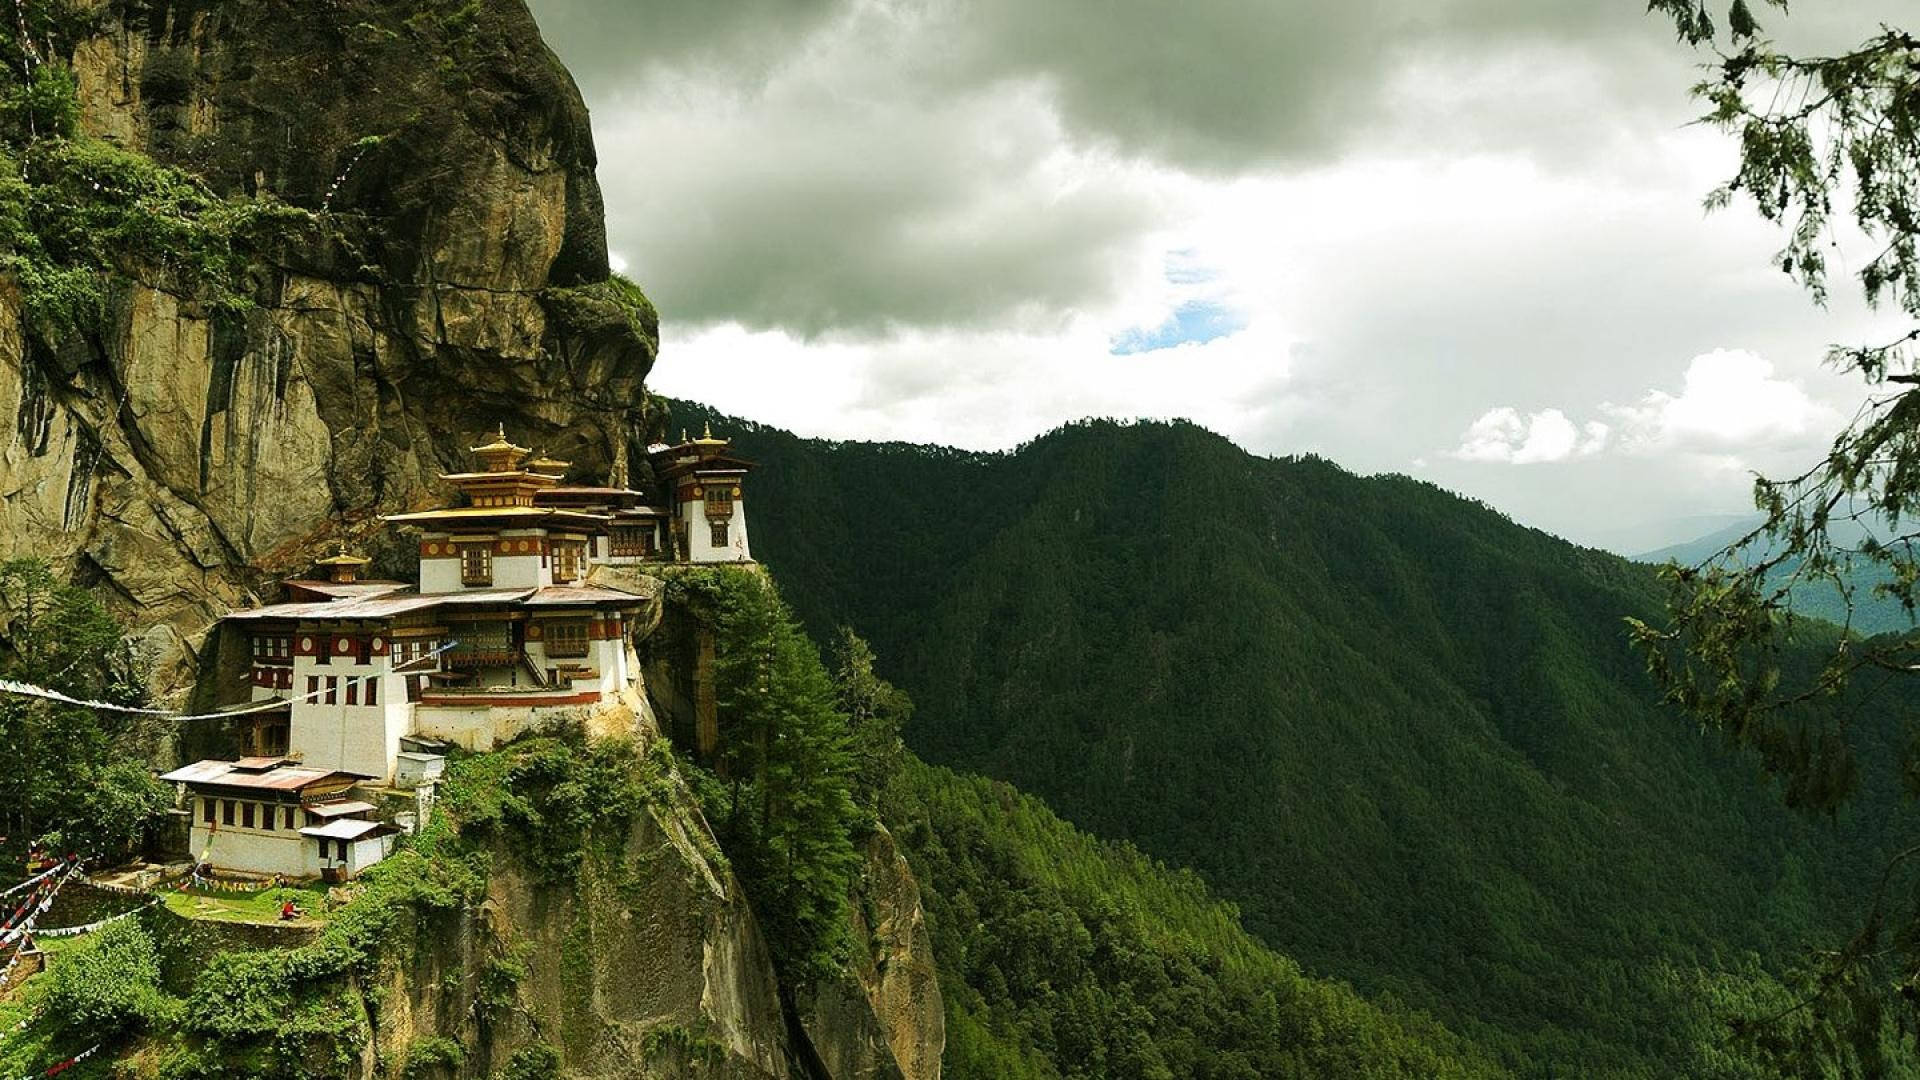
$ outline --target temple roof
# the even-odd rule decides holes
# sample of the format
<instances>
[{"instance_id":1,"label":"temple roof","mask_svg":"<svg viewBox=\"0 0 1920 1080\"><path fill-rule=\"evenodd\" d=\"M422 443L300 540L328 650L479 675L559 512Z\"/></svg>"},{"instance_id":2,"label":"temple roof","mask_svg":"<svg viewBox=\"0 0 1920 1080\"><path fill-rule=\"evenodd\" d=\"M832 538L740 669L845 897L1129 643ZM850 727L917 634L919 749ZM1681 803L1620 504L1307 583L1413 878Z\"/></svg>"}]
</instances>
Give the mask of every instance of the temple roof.
<instances>
[{"instance_id":1,"label":"temple roof","mask_svg":"<svg viewBox=\"0 0 1920 1080\"><path fill-rule=\"evenodd\" d=\"M288 620L319 620L334 621L377 620L444 607L462 607L490 604L545 606L575 604L643 603L645 597L630 592L589 586L547 586L538 588L476 589L430 594L409 593L368 597L349 597L328 601L283 603L230 612L225 618L238 621Z\"/></svg>"},{"instance_id":2,"label":"temple roof","mask_svg":"<svg viewBox=\"0 0 1920 1080\"><path fill-rule=\"evenodd\" d=\"M360 774L342 771L281 765L260 770L242 768L241 763L214 759L205 759L160 776L161 781L215 785L225 787L281 791L299 791L320 782L335 778L359 779Z\"/></svg>"},{"instance_id":3,"label":"temple roof","mask_svg":"<svg viewBox=\"0 0 1920 1080\"><path fill-rule=\"evenodd\" d=\"M644 597L626 592L594 586L547 586L537 590L524 602L528 606L558 606L583 604L636 603L644 602Z\"/></svg>"},{"instance_id":4,"label":"temple roof","mask_svg":"<svg viewBox=\"0 0 1920 1080\"><path fill-rule=\"evenodd\" d=\"M503 455L509 452L521 457L532 454L531 448L519 446L508 440L504 433L504 425L501 425L493 441L478 446L470 447L470 452L477 455L486 454L498 454Z\"/></svg>"},{"instance_id":5,"label":"temple roof","mask_svg":"<svg viewBox=\"0 0 1920 1080\"><path fill-rule=\"evenodd\" d=\"M387 515L382 519L388 523L409 524L443 521L468 521L481 522L531 518L558 523L603 524L609 520L608 516L570 509L535 506L503 506L499 507L461 507Z\"/></svg>"},{"instance_id":6,"label":"temple roof","mask_svg":"<svg viewBox=\"0 0 1920 1080\"><path fill-rule=\"evenodd\" d=\"M320 826L303 828L298 832L301 836L320 839L355 840L394 833L400 831L396 826L376 821L351 818L332 820Z\"/></svg>"},{"instance_id":7,"label":"temple roof","mask_svg":"<svg viewBox=\"0 0 1920 1080\"><path fill-rule=\"evenodd\" d=\"M300 579L284 579L281 584L291 590L305 591L333 599L364 598L389 594L410 588L405 582L377 580L365 580L343 583L320 580Z\"/></svg>"}]
</instances>

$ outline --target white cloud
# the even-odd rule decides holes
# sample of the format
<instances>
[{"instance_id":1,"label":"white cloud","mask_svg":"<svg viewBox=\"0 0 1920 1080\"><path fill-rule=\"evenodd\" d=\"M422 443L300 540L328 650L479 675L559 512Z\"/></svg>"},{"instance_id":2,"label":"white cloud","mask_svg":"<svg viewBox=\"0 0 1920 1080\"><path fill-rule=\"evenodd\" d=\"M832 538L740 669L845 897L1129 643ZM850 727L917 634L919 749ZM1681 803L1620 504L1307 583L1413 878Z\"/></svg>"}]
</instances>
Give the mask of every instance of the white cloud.
<instances>
[{"instance_id":1,"label":"white cloud","mask_svg":"<svg viewBox=\"0 0 1920 1080\"><path fill-rule=\"evenodd\" d=\"M1550 408L1523 417L1515 408L1502 406L1490 409L1470 426L1453 456L1468 461L1526 464L1561 461L1595 454L1605 448L1609 434L1609 426L1595 420L1578 427L1560 409Z\"/></svg>"},{"instance_id":2,"label":"white cloud","mask_svg":"<svg viewBox=\"0 0 1920 1080\"><path fill-rule=\"evenodd\" d=\"M1799 443L1810 434L1832 430L1836 417L1830 408L1814 400L1799 383L1777 377L1771 363L1750 351L1719 349L1692 359L1679 394L1652 389L1636 405L1602 405L1602 411L1620 425L1624 450L1645 453L1675 451L1718 453Z\"/></svg>"},{"instance_id":3,"label":"white cloud","mask_svg":"<svg viewBox=\"0 0 1920 1080\"><path fill-rule=\"evenodd\" d=\"M1743 455L1798 446L1811 436L1832 430L1837 416L1831 408L1813 399L1798 382L1777 377L1772 364L1751 351L1719 349L1691 359L1678 394L1652 388L1634 405L1601 404L1597 409L1607 420L1590 420L1579 426L1558 407L1525 415L1507 405L1489 409L1471 424L1451 457L1470 462L1521 464L1566 461L1611 449L1639 456L1683 456L1699 467L1722 472L1747 469Z\"/></svg>"}]
</instances>

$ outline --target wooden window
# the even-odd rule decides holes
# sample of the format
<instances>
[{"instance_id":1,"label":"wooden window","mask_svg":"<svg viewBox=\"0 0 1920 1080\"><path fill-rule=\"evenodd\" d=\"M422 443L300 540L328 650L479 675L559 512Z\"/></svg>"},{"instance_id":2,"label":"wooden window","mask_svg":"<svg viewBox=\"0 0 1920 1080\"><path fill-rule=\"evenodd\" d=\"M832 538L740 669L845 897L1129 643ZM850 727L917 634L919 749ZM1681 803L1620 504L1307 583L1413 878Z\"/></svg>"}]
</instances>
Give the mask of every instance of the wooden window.
<instances>
[{"instance_id":1,"label":"wooden window","mask_svg":"<svg viewBox=\"0 0 1920 1080\"><path fill-rule=\"evenodd\" d=\"M553 578L557 581L570 582L578 579L581 573L582 551L580 544L570 543L561 543L554 546Z\"/></svg>"},{"instance_id":2,"label":"wooden window","mask_svg":"<svg viewBox=\"0 0 1920 1080\"><path fill-rule=\"evenodd\" d=\"M320 687L319 676L309 675L307 679L306 695L308 699L315 699L319 693Z\"/></svg>"},{"instance_id":3,"label":"wooden window","mask_svg":"<svg viewBox=\"0 0 1920 1080\"><path fill-rule=\"evenodd\" d=\"M222 800L221 820L224 825L231 826L235 824L235 804L233 800Z\"/></svg>"},{"instance_id":4,"label":"wooden window","mask_svg":"<svg viewBox=\"0 0 1920 1080\"><path fill-rule=\"evenodd\" d=\"M365 686L364 703L369 706L375 706L379 705L378 692L380 681L378 676L367 679Z\"/></svg>"},{"instance_id":5,"label":"wooden window","mask_svg":"<svg viewBox=\"0 0 1920 1080\"><path fill-rule=\"evenodd\" d=\"M550 657L585 657L588 652L587 622L579 620L559 622L546 622L541 626L546 646L546 654Z\"/></svg>"},{"instance_id":6,"label":"wooden window","mask_svg":"<svg viewBox=\"0 0 1920 1080\"><path fill-rule=\"evenodd\" d=\"M611 554L615 557L644 557L654 554L655 548L653 526L621 526L614 530L611 539Z\"/></svg>"},{"instance_id":7,"label":"wooden window","mask_svg":"<svg viewBox=\"0 0 1920 1080\"><path fill-rule=\"evenodd\" d=\"M725 549L728 545L728 525L724 522L710 523L710 537L711 547Z\"/></svg>"},{"instance_id":8,"label":"wooden window","mask_svg":"<svg viewBox=\"0 0 1920 1080\"><path fill-rule=\"evenodd\" d=\"M203 823L211 825L215 820L215 800L204 796L199 799L201 806Z\"/></svg>"},{"instance_id":9,"label":"wooden window","mask_svg":"<svg viewBox=\"0 0 1920 1080\"><path fill-rule=\"evenodd\" d=\"M325 680L325 704L333 705L338 703L338 684L339 680L337 676L327 676Z\"/></svg>"},{"instance_id":10,"label":"wooden window","mask_svg":"<svg viewBox=\"0 0 1920 1080\"><path fill-rule=\"evenodd\" d=\"M711 486L704 488L705 515L711 519L726 519L732 517L734 502L731 489L727 487Z\"/></svg>"},{"instance_id":11,"label":"wooden window","mask_svg":"<svg viewBox=\"0 0 1920 1080\"><path fill-rule=\"evenodd\" d=\"M478 585L490 585L492 581L492 556L491 545L486 543L465 544L460 547L462 578L463 584L471 586Z\"/></svg>"},{"instance_id":12,"label":"wooden window","mask_svg":"<svg viewBox=\"0 0 1920 1080\"><path fill-rule=\"evenodd\" d=\"M345 705L354 706L359 705L359 687L360 681L356 678L350 678L346 680L345 693Z\"/></svg>"},{"instance_id":13,"label":"wooden window","mask_svg":"<svg viewBox=\"0 0 1920 1080\"><path fill-rule=\"evenodd\" d=\"M255 827L255 804L251 802L242 802L241 807L241 822L243 827L251 829Z\"/></svg>"},{"instance_id":14,"label":"wooden window","mask_svg":"<svg viewBox=\"0 0 1920 1080\"><path fill-rule=\"evenodd\" d=\"M406 697L408 702L415 703L420 701L425 677L418 675L409 675L406 679Z\"/></svg>"},{"instance_id":15,"label":"wooden window","mask_svg":"<svg viewBox=\"0 0 1920 1080\"><path fill-rule=\"evenodd\" d=\"M285 829L292 830L296 828L296 809L288 806L285 810Z\"/></svg>"}]
</instances>

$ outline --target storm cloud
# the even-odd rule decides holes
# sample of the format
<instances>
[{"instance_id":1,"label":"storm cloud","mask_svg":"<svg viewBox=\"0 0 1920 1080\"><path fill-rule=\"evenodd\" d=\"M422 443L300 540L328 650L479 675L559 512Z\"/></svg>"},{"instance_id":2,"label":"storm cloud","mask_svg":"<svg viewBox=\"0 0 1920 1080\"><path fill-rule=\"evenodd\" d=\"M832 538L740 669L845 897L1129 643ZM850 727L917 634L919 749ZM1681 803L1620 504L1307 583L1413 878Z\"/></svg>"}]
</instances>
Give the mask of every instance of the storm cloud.
<instances>
[{"instance_id":1,"label":"storm cloud","mask_svg":"<svg viewBox=\"0 0 1920 1080\"><path fill-rule=\"evenodd\" d=\"M1640 0L1202 0L744 0L740 3L531 0L549 43L574 72L593 111L612 249L661 307L666 342L655 386L811 434L1006 447L1080 415L1187 415L1262 453L1322 452L1356 469L1414 472L1567 535L1635 550L1659 546L1661 521L1743 508L1751 471L1793 465L1857 404L1859 387L1819 369L1824 345L1870 332L1876 317L1843 300L1822 313L1769 265L1780 238L1743 208L1705 216L1699 201L1733 164L1727 137L1692 124L1700 62ZM1840 47L1904 15L1891 1L1839 0L1770 26L1802 48ZM1704 428L1693 403L1737 383L1796 413L1769 426Z\"/></svg>"}]
</instances>

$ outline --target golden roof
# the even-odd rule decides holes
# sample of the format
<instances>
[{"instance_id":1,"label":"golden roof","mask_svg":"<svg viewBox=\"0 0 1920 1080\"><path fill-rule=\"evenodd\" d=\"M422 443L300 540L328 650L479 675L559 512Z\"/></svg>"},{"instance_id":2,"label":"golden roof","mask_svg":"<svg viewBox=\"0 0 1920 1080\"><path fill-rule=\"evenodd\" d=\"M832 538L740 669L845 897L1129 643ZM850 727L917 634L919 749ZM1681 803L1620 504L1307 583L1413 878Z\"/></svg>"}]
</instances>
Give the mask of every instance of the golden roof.
<instances>
[{"instance_id":1,"label":"golden roof","mask_svg":"<svg viewBox=\"0 0 1920 1080\"><path fill-rule=\"evenodd\" d=\"M371 560L367 558L350 555L341 550L333 555L316 560L315 565L320 566L362 566L368 564Z\"/></svg>"},{"instance_id":2,"label":"golden roof","mask_svg":"<svg viewBox=\"0 0 1920 1080\"><path fill-rule=\"evenodd\" d=\"M509 441L504 434L504 424L500 424L494 440L488 443L470 448L471 452L477 454L500 454L506 452L512 452L517 455L524 455L532 453L530 448L522 447Z\"/></svg>"}]
</instances>

